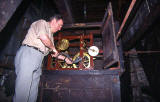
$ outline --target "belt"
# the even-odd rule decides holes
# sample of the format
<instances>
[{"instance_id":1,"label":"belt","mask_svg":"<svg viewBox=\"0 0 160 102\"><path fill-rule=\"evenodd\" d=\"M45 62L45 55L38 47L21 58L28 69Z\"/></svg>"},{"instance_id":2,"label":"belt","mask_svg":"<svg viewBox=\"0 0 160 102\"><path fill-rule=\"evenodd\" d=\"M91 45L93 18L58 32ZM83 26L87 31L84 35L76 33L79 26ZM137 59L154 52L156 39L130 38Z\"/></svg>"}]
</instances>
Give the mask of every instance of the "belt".
<instances>
[{"instance_id":1,"label":"belt","mask_svg":"<svg viewBox=\"0 0 160 102\"><path fill-rule=\"evenodd\" d=\"M42 53L43 54L45 53L38 48L33 46L32 46L25 44L21 45L24 46L30 47Z\"/></svg>"}]
</instances>

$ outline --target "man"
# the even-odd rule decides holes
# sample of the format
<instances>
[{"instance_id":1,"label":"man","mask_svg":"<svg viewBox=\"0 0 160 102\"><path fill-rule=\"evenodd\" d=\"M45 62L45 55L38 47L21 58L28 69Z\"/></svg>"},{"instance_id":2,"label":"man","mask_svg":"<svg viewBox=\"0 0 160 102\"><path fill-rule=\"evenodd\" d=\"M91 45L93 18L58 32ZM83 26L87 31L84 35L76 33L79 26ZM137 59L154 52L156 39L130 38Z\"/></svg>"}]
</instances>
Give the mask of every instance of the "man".
<instances>
[{"instance_id":1,"label":"man","mask_svg":"<svg viewBox=\"0 0 160 102\"><path fill-rule=\"evenodd\" d=\"M44 20L39 20L35 22L32 23L25 38L22 43L22 45L18 51L15 58L15 71L17 76L16 81L15 90L15 94L13 100L15 102L36 102L37 99L38 89L39 82L42 69L41 68L42 61L45 55L46 55L50 52L49 51L53 52L51 57L55 57L59 59L65 60L67 64L72 64L72 61L71 61L67 58L59 54L58 53L54 45L54 40L52 36L52 33L54 33L58 31L62 28L63 24L63 21L61 16L60 15L56 15L52 17L51 18L48 22Z\"/></svg>"}]
</instances>

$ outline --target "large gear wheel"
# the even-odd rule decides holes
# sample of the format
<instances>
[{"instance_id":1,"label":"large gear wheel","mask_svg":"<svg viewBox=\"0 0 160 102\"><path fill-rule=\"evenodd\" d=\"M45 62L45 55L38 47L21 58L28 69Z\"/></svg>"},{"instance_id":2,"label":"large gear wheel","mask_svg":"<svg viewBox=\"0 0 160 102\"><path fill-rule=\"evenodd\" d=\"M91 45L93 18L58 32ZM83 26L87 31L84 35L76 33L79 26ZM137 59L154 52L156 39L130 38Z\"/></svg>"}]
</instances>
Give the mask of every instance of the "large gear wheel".
<instances>
[{"instance_id":1,"label":"large gear wheel","mask_svg":"<svg viewBox=\"0 0 160 102\"><path fill-rule=\"evenodd\" d=\"M88 54L85 52L84 51L82 60L83 62L82 61L84 68L90 68L90 58L89 54ZM78 57L80 57L80 53L78 53L73 57L73 61ZM73 68L79 68L79 63L75 64L73 64Z\"/></svg>"}]
</instances>

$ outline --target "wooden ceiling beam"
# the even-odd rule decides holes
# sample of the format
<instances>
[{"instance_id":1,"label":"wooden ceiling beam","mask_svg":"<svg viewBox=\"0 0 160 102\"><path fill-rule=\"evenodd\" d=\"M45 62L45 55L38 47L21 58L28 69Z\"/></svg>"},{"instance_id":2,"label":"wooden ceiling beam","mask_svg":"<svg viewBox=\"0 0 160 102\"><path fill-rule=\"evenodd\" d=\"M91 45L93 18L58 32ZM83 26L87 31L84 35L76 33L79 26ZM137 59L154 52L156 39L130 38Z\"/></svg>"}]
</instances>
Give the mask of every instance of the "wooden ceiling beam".
<instances>
[{"instance_id":1,"label":"wooden ceiling beam","mask_svg":"<svg viewBox=\"0 0 160 102\"><path fill-rule=\"evenodd\" d=\"M69 30L65 31L62 31L62 34L69 35L79 35L84 34L84 30L73 30L67 31ZM100 35L101 34L100 29L95 29L97 30L93 29L95 30L86 30L85 33L88 34L92 33L92 34L96 35Z\"/></svg>"},{"instance_id":2,"label":"wooden ceiling beam","mask_svg":"<svg viewBox=\"0 0 160 102\"><path fill-rule=\"evenodd\" d=\"M102 26L102 22L95 22L93 23L80 23L68 24L64 24L63 29L67 29L76 28L90 28L101 27Z\"/></svg>"},{"instance_id":3,"label":"wooden ceiling beam","mask_svg":"<svg viewBox=\"0 0 160 102\"><path fill-rule=\"evenodd\" d=\"M0 25L0 31L5 27L7 23L14 13L19 5L20 5L23 0L0 0L0 22L1 20Z\"/></svg>"},{"instance_id":4,"label":"wooden ceiling beam","mask_svg":"<svg viewBox=\"0 0 160 102\"><path fill-rule=\"evenodd\" d=\"M71 9L70 5L69 0L54 0L60 13L63 17L64 19L64 23L74 23L74 21Z\"/></svg>"}]
</instances>

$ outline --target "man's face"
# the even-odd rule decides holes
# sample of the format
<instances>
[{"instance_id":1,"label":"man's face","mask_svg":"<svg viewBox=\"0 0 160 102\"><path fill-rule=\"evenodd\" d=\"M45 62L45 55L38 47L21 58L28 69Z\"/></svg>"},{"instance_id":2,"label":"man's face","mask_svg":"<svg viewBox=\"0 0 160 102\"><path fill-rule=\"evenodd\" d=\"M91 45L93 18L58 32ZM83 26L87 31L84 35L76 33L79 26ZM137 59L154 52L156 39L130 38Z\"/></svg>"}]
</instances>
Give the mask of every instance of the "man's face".
<instances>
[{"instance_id":1,"label":"man's face","mask_svg":"<svg viewBox=\"0 0 160 102\"><path fill-rule=\"evenodd\" d=\"M51 29L52 33L54 33L60 30L61 30L61 29L63 25L63 20L62 19L58 20L54 19L51 21Z\"/></svg>"}]
</instances>

